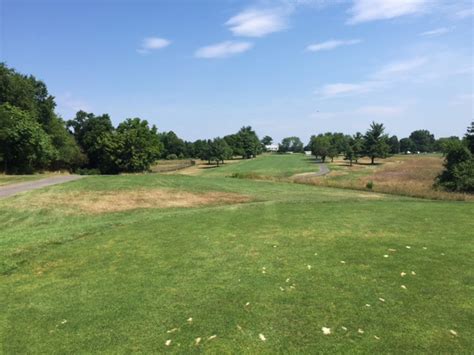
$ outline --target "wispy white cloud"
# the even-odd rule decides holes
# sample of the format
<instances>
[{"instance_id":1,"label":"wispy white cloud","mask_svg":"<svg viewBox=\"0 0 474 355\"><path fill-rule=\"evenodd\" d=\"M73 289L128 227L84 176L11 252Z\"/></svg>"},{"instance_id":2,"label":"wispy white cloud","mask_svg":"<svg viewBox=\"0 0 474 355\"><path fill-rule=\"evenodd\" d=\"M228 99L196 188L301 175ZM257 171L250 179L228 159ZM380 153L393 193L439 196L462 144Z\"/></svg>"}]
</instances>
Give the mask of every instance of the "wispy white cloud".
<instances>
[{"instance_id":1,"label":"wispy white cloud","mask_svg":"<svg viewBox=\"0 0 474 355\"><path fill-rule=\"evenodd\" d=\"M352 40L329 40L324 42L312 44L307 46L306 50L315 52L318 51L331 50L336 48L342 46L354 45L359 43L362 41L359 39L354 39Z\"/></svg>"},{"instance_id":2,"label":"wispy white cloud","mask_svg":"<svg viewBox=\"0 0 474 355\"><path fill-rule=\"evenodd\" d=\"M339 97L349 96L368 93L378 89L384 88L395 82L404 80L418 68L426 63L427 59L423 57L417 57L409 60L397 61L389 63L383 66L368 77L368 80L354 83L336 83L324 85L322 88L316 91L317 95L324 99Z\"/></svg>"},{"instance_id":3,"label":"wispy white cloud","mask_svg":"<svg viewBox=\"0 0 474 355\"><path fill-rule=\"evenodd\" d=\"M253 46L253 44L249 42L233 41L227 41L199 48L195 53L196 58L226 58L250 50Z\"/></svg>"},{"instance_id":4,"label":"wispy white cloud","mask_svg":"<svg viewBox=\"0 0 474 355\"><path fill-rule=\"evenodd\" d=\"M471 2L471 4L470 7L464 8L459 10L455 12L455 18L459 19L463 19L474 16L474 7Z\"/></svg>"},{"instance_id":5,"label":"wispy white cloud","mask_svg":"<svg viewBox=\"0 0 474 355\"><path fill-rule=\"evenodd\" d=\"M288 16L291 11L281 8L276 8L272 9L251 9L245 10L230 18L225 24L235 36L254 37L263 37L272 33L282 31L288 27Z\"/></svg>"},{"instance_id":6,"label":"wispy white cloud","mask_svg":"<svg viewBox=\"0 0 474 355\"><path fill-rule=\"evenodd\" d=\"M390 19L406 15L424 12L431 1L425 0L353 0L353 4L349 11L352 17L348 21L349 24L354 24L378 20Z\"/></svg>"},{"instance_id":7,"label":"wispy white cloud","mask_svg":"<svg viewBox=\"0 0 474 355\"><path fill-rule=\"evenodd\" d=\"M356 109L355 112L359 114L365 115L369 115L373 117L383 117L396 116L400 114L404 111L404 107L400 106L372 106L368 105L370 106L363 106Z\"/></svg>"},{"instance_id":8,"label":"wispy white cloud","mask_svg":"<svg viewBox=\"0 0 474 355\"><path fill-rule=\"evenodd\" d=\"M137 51L142 54L145 54L151 51L161 49L166 47L170 45L171 41L168 40L163 38L155 37L148 37L143 39L140 47Z\"/></svg>"},{"instance_id":9,"label":"wispy white cloud","mask_svg":"<svg viewBox=\"0 0 474 355\"><path fill-rule=\"evenodd\" d=\"M440 28L438 28L420 33L420 36L425 36L429 37L434 36L445 34L451 31L451 29L450 28L442 27Z\"/></svg>"},{"instance_id":10,"label":"wispy white cloud","mask_svg":"<svg viewBox=\"0 0 474 355\"><path fill-rule=\"evenodd\" d=\"M73 116L76 112L81 110L86 111L91 111L92 109L88 103L82 99L76 97L69 92L66 92L61 94L56 97L57 109L61 115L65 118L69 118Z\"/></svg>"},{"instance_id":11,"label":"wispy white cloud","mask_svg":"<svg viewBox=\"0 0 474 355\"><path fill-rule=\"evenodd\" d=\"M358 94L365 93L371 91L377 84L377 82L367 81L368 82L354 83L337 83L324 85L319 91L318 89L316 93L324 98L328 98Z\"/></svg>"},{"instance_id":12,"label":"wispy white cloud","mask_svg":"<svg viewBox=\"0 0 474 355\"><path fill-rule=\"evenodd\" d=\"M400 76L404 74L408 73L418 68L423 65L427 62L427 58L423 57L417 57L412 59L392 62L384 66L375 73L372 77L379 79L390 79L394 76Z\"/></svg>"}]
</instances>

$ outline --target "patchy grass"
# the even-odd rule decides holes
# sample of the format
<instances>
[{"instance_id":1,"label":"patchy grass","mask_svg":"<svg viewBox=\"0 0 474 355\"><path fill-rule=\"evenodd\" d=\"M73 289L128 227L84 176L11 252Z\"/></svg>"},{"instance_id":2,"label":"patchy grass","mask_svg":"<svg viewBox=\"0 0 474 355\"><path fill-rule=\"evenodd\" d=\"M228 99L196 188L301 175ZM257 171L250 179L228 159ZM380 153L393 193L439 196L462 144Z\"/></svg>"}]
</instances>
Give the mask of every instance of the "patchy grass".
<instances>
[{"instance_id":1,"label":"patchy grass","mask_svg":"<svg viewBox=\"0 0 474 355\"><path fill-rule=\"evenodd\" d=\"M440 173L443 168L443 160L442 156L430 155L410 156L400 155L383 160L379 160L377 165L371 166L368 160L362 159L359 164L354 164L351 168L344 160L337 160L333 163L328 164L332 172L324 177L315 177L296 181L321 186L334 187L365 190L368 182L373 181L373 190L377 192L433 199L456 200L474 200L474 195L470 194L454 193L436 189L433 186L436 176Z\"/></svg>"},{"instance_id":2,"label":"patchy grass","mask_svg":"<svg viewBox=\"0 0 474 355\"><path fill-rule=\"evenodd\" d=\"M147 174L149 175L95 176L0 200L0 282L1 288L0 341L4 353L75 353L79 352L210 353L406 353L469 353L474 346L471 257L473 252L474 225L471 202L429 201L374 193L278 182L227 178L213 175L193 176ZM187 208L158 208L154 205L131 210L84 215L80 213L65 214L63 207L52 202L40 208L18 209L13 207L51 195L63 201L70 196L128 196L138 190L144 196L155 191L177 191L194 195L214 193L235 194L251 198L252 202L240 204L200 205Z\"/></svg>"},{"instance_id":3,"label":"patchy grass","mask_svg":"<svg viewBox=\"0 0 474 355\"><path fill-rule=\"evenodd\" d=\"M69 191L63 192L51 191L34 195L29 198L21 200L13 207L22 210L49 209L59 209L65 213L76 213L97 214L131 210L142 208L187 208L208 205L225 204L249 202L250 198L246 196L234 193L217 192L193 193L184 191L165 189L133 189L135 190L113 191Z\"/></svg>"}]
</instances>

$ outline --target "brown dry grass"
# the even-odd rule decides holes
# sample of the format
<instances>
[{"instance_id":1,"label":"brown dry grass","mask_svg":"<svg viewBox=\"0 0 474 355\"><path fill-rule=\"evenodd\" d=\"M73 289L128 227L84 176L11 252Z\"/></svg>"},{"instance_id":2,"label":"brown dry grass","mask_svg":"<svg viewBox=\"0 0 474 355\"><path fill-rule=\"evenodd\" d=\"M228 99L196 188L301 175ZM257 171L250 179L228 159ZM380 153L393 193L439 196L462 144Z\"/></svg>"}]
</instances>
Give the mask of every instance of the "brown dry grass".
<instances>
[{"instance_id":1,"label":"brown dry grass","mask_svg":"<svg viewBox=\"0 0 474 355\"><path fill-rule=\"evenodd\" d=\"M15 208L22 209L59 209L67 213L98 214L123 211L142 208L187 208L207 205L230 204L249 202L251 198L247 196L233 193L215 192L209 192L200 194L183 191L160 189L140 189L142 190L118 191L87 191L47 192L30 196L26 199L21 199L15 204Z\"/></svg>"},{"instance_id":2,"label":"brown dry grass","mask_svg":"<svg viewBox=\"0 0 474 355\"><path fill-rule=\"evenodd\" d=\"M363 165L354 165L350 168L344 161L337 161L329 167L335 170L325 177L315 178L304 182L316 185L331 187L337 187L366 190L366 184L371 180L374 185L373 190L377 192L432 199L474 201L474 195L470 194L454 193L436 189L433 187L436 176L443 170L443 158L439 156L396 156L385 160L380 160L381 164L374 166L366 165L366 161L362 161Z\"/></svg>"}]
</instances>

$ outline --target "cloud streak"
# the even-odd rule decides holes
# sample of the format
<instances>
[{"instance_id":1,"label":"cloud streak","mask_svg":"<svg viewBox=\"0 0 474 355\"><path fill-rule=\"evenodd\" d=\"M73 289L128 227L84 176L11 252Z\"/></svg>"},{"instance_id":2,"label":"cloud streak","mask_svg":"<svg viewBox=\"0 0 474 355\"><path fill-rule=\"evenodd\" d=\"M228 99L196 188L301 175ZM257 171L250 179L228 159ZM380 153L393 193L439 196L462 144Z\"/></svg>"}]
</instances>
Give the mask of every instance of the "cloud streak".
<instances>
[{"instance_id":1,"label":"cloud streak","mask_svg":"<svg viewBox=\"0 0 474 355\"><path fill-rule=\"evenodd\" d=\"M287 20L288 12L278 8L276 9L251 9L245 10L230 18L225 24L235 36L250 37L263 37L272 33L282 31L288 27Z\"/></svg>"},{"instance_id":2,"label":"cloud streak","mask_svg":"<svg viewBox=\"0 0 474 355\"><path fill-rule=\"evenodd\" d=\"M226 41L215 44L199 48L195 53L195 57L208 59L215 58L225 58L245 52L249 50L253 47L253 44L249 42L233 41Z\"/></svg>"},{"instance_id":3,"label":"cloud streak","mask_svg":"<svg viewBox=\"0 0 474 355\"><path fill-rule=\"evenodd\" d=\"M417 57L412 59L393 62L387 64L376 71L369 76L368 80L356 83L336 83L324 85L324 86L316 91L317 95L324 99L349 96L363 94L370 92L386 87L395 82L406 80L411 73L426 63L427 59L423 57Z\"/></svg>"},{"instance_id":4,"label":"cloud streak","mask_svg":"<svg viewBox=\"0 0 474 355\"><path fill-rule=\"evenodd\" d=\"M428 5L428 0L354 0L353 5L349 11L351 18L346 22L349 24L355 24L372 21L391 19L402 16L415 14L423 12Z\"/></svg>"},{"instance_id":5,"label":"cloud streak","mask_svg":"<svg viewBox=\"0 0 474 355\"><path fill-rule=\"evenodd\" d=\"M445 34L451 31L450 29L445 27L440 27L442 28L438 28L420 33L420 36L429 37L436 36L440 35Z\"/></svg>"},{"instance_id":6,"label":"cloud streak","mask_svg":"<svg viewBox=\"0 0 474 355\"><path fill-rule=\"evenodd\" d=\"M163 38L155 37L148 37L143 39L140 47L137 51L142 54L145 54L150 52L151 51L158 50L166 47L170 45L171 41L168 40Z\"/></svg>"},{"instance_id":7,"label":"cloud streak","mask_svg":"<svg viewBox=\"0 0 474 355\"><path fill-rule=\"evenodd\" d=\"M339 47L344 46L354 45L359 43L362 41L359 39L354 39L352 40L329 40L324 42L312 44L307 46L306 50L311 52L324 51L331 50Z\"/></svg>"}]
</instances>

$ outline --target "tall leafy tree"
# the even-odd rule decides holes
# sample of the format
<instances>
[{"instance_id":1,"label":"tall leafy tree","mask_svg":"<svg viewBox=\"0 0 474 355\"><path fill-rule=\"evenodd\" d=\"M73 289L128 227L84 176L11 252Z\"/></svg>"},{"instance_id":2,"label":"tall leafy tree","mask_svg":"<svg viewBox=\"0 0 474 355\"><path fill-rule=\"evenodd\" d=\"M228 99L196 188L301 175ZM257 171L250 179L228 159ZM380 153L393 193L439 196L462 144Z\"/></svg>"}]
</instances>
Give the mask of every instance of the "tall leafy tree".
<instances>
[{"instance_id":1,"label":"tall leafy tree","mask_svg":"<svg viewBox=\"0 0 474 355\"><path fill-rule=\"evenodd\" d=\"M409 138L413 141L415 150L421 152L430 152L434 151L435 139L433 134L432 134L427 130L416 130L410 134Z\"/></svg>"},{"instance_id":2,"label":"tall leafy tree","mask_svg":"<svg viewBox=\"0 0 474 355\"><path fill-rule=\"evenodd\" d=\"M107 172L111 169L104 167L110 164L110 146L106 146L102 143L107 142L111 144L112 137L109 136L113 134L114 130L110 117L106 114L96 116L92 113L88 113L84 111L78 111L75 118L67 122L68 127L72 129L74 137L80 146L82 151L86 154L88 162L86 165L88 168L106 170Z\"/></svg>"},{"instance_id":3,"label":"tall leafy tree","mask_svg":"<svg viewBox=\"0 0 474 355\"><path fill-rule=\"evenodd\" d=\"M48 135L52 145L57 152L50 161L50 168L57 169L72 169L78 165L82 164L84 157L75 141L67 131L65 122L54 112L56 105L53 96L50 95L44 82L41 81L30 75L28 76L18 73L13 69L9 68L4 64L0 62L0 105L7 103L19 109L39 124L44 132Z\"/></svg>"},{"instance_id":4,"label":"tall leafy tree","mask_svg":"<svg viewBox=\"0 0 474 355\"><path fill-rule=\"evenodd\" d=\"M416 150L415 143L409 138L402 138L400 141L400 151L406 154L409 152L413 152Z\"/></svg>"},{"instance_id":5,"label":"tall leafy tree","mask_svg":"<svg viewBox=\"0 0 474 355\"><path fill-rule=\"evenodd\" d=\"M310 146L312 154L316 157L322 159L320 160L324 163L330 151L331 147L331 139L330 135L329 135L320 134L316 136L314 134L310 139Z\"/></svg>"},{"instance_id":6,"label":"tall leafy tree","mask_svg":"<svg viewBox=\"0 0 474 355\"><path fill-rule=\"evenodd\" d=\"M367 131L364 137L364 149L365 153L371 160L372 166L375 162L375 158L385 158L389 153L388 136L384 133L385 129L383 124L373 122L370 127Z\"/></svg>"},{"instance_id":7,"label":"tall leafy tree","mask_svg":"<svg viewBox=\"0 0 474 355\"><path fill-rule=\"evenodd\" d=\"M9 104L0 105L0 155L3 162L3 168L6 173L32 173L37 170L46 169L51 161L55 158L57 151L53 146L49 137L38 122L31 117L28 113L17 108Z\"/></svg>"},{"instance_id":8,"label":"tall leafy tree","mask_svg":"<svg viewBox=\"0 0 474 355\"><path fill-rule=\"evenodd\" d=\"M302 153L303 151L303 144L299 137L294 136L290 137L285 137L279 145L279 152L285 153L286 152Z\"/></svg>"},{"instance_id":9,"label":"tall leafy tree","mask_svg":"<svg viewBox=\"0 0 474 355\"><path fill-rule=\"evenodd\" d=\"M467 132L464 138L467 143L467 145L472 154L474 154L474 122L471 122L471 125L467 128Z\"/></svg>"},{"instance_id":10,"label":"tall leafy tree","mask_svg":"<svg viewBox=\"0 0 474 355\"><path fill-rule=\"evenodd\" d=\"M157 129L154 125L150 128L147 121L139 118L129 118L118 125L115 136L117 141L117 152L116 150L117 164L121 171L130 172L139 172L149 170L151 164L155 162L159 158L162 145L157 134Z\"/></svg>"},{"instance_id":11,"label":"tall leafy tree","mask_svg":"<svg viewBox=\"0 0 474 355\"><path fill-rule=\"evenodd\" d=\"M266 146L267 145L271 145L273 141L273 138L267 135L263 137L261 141L262 145Z\"/></svg>"},{"instance_id":12,"label":"tall leafy tree","mask_svg":"<svg viewBox=\"0 0 474 355\"><path fill-rule=\"evenodd\" d=\"M262 149L259 138L251 126L247 126L241 128L237 134L237 145L241 148L243 155L242 155L244 159L249 159L255 157L262 152Z\"/></svg>"},{"instance_id":13,"label":"tall leafy tree","mask_svg":"<svg viewBox=\"0 0 474 355\"><path fill-rule=\"evenodd\" d=\"M397 136L395 135L394 135L389 138L388 143L390 147L390 154L399 154L400 152L400 143Z\"/></svg>"}]
</instances>

